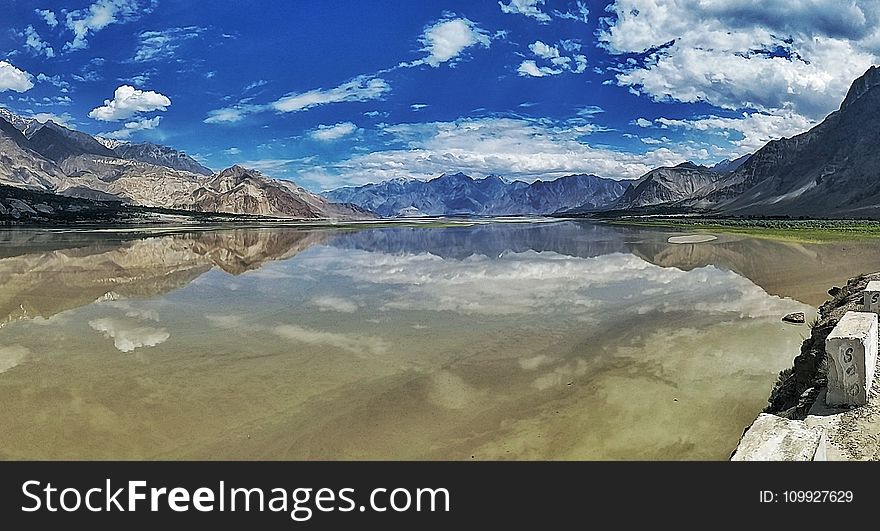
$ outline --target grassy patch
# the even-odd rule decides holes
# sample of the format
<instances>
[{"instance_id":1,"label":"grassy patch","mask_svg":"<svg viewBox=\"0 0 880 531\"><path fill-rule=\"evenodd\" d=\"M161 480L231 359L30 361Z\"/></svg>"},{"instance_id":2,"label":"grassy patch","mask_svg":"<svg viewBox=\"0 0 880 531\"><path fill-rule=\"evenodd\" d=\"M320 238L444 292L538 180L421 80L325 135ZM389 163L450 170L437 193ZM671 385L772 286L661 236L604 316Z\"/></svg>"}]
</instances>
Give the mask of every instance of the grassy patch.
<instances>
[{"instance_id":1,"label":"grassy patch","mask_svg":"<svg viewBox=\"0 0 880 531\"><path fill-rule=\"evenodd\" d=\"M821 242L860 239L880 238L880 221L868 220L812 220L790 219L714 218L632 218L609 220L609 223L622 225L682 229L740 234L758 237L806 242Z\"/></svg>"}]
</instances>

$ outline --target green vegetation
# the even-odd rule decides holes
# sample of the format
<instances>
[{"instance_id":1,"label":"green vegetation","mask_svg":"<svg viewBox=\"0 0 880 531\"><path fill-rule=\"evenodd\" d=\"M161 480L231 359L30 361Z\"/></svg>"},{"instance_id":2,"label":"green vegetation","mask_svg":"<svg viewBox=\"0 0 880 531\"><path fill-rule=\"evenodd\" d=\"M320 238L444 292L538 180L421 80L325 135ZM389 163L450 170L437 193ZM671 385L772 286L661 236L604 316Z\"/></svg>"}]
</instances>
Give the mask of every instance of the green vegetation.
<instances>
[{"instance_id":1,"label":"green vegetation","mask_svg":"<svg viewBox=\"0 0 880 531\"><path fill-rule=\"evenodd\" d=\"M870 238L880 238L880 220L855 220L837 219L833 220L776 218L719 218L697 217L653 217L649 218L630 218L607 220L613 224L653 227L683 228L692 230L746 234L751 236L809 242L816 242Z\"/></svg>"}]
</instances>

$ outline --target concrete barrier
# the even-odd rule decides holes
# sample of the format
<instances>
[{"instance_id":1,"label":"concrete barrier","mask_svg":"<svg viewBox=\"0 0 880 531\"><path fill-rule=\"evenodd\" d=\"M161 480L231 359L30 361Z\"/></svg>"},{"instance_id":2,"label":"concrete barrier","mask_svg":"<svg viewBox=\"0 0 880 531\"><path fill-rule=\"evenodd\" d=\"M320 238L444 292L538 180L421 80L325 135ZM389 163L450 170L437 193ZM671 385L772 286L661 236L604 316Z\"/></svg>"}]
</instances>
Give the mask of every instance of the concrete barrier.
<instances>
[{"instance_id":1,"label":"concrete barrier","mask_svg":"<svg viewBox=\"0 0 880 531\"><path fill-rule=\"evenodd\" d=\"M860 406L866 404L874 374L878 350L878 316L874 313L849 311L844 315L826 338L825 347L828 360L828 388L826 396L826 404L830 406Z\"/></svg>"},{"instance_id":2,"label":"concrete barrier","mask_svg":"<svg viewBox=\"0 0 880 531\"><path fill-rule=\"evenodd\" d=\"M876 314L880 314L880 281L869 281L863 293L863 310L866 312L872 312Z\"/></svg>"},{"instance_id":3,"label":"concrete barrier","mask_svg":"<svg viewBox=\"0 0 880 531\"><path fill-rule=\"evenodd\" d=\"M732 456L730 461L826 461L826 441L823 428L807 426L804 421L791 420L762 412L744 434Z\"/></svg>"}]
</instances>

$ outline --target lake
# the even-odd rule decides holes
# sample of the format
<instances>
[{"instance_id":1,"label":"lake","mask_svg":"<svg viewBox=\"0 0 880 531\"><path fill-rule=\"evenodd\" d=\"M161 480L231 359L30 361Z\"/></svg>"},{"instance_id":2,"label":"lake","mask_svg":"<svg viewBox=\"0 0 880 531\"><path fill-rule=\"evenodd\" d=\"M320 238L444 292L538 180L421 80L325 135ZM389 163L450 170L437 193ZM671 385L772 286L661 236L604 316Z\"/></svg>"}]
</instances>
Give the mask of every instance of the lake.
<instances>
[{"instance_id":1,"label":"lake","mask_svg":"<svg viewBox=\"0 0 880 531\"><path fill-rule=\"evenodd\" d=\"M804 310L810 319L830 286L880 265L880 242L869 241L810 244L717 233L717 240L673 245L668 239L683 232L570 221L534 220L530 222L453 222L439 226L183 229L141 233L118 231L6 230L0 238L0 459L407 459L632 460L727 459L742 431L764 407L777 373L790 365L809 329L780 322L785 313Z\"/></svg>"}]
</instances>

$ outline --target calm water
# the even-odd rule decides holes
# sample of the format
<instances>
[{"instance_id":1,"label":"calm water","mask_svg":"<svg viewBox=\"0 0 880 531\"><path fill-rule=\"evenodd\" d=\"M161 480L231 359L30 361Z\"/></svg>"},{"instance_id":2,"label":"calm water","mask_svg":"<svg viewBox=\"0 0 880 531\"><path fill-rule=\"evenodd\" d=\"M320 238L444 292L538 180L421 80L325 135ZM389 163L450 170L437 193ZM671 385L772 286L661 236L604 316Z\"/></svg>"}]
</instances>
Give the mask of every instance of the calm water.
<instances>
[{"instance_id":1,"label":"calm water","mask_svg":"<svg viewBox=\"0 0 880 531\"><path fill-rule=\"evenodd\" d=\"M361 230L247 229L152 235L25 231L0 233L0 458L156 459L725 459L744 428L762 408L777 372L790 364L808 330L779 322L790 311L812 312L830 285L880 265L880 244L872 242L811 245L724 235L712 243L668 245L669 232L570 222L484 224L443 228L370 228Z\"/></svg>"}]
</instances>

